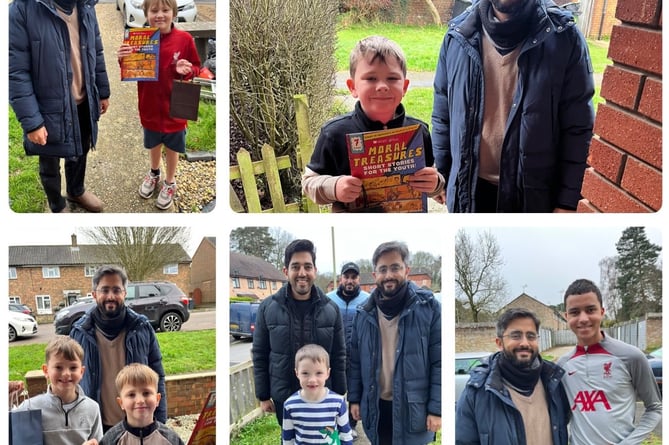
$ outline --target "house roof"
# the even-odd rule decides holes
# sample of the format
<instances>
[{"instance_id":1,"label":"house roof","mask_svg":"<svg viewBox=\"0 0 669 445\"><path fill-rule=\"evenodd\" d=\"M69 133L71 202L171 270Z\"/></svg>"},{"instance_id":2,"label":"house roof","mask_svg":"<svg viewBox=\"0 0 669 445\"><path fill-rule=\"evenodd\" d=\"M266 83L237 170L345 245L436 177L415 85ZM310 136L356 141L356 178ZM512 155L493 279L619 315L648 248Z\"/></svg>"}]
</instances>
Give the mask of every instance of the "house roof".
<instances>
[{"instance_id":1,"label":"house roof","mask_svg":"<svg viewBox=\"0 0 669 445\"><path fill-rule=\"evenodd\" d=\"M66 266L115 263L115 260L107 255L103 246L97 245L53 245L51 246L9 246L9 250L8 265L12 267L22 267L53 265ZM173 261L180 263L190 263L191 259L182 246L177 244L180 249L179 254Z\"/></svg>"},{"instance_id":2,"label":"house roof","mask_svg":"<svg viewBox=\"0 0 669 445\"><path fill-rule=\"evenodd\" d=\"M286 281L286 276L274 266L263 259L237 252L230 252L230 276L234 277L257 278L262 277L265 279L274 280L283 282Z\"/></svg>"},{"instance_id":3,"label":"house roof","mask_svg":"<svg viewBox=\"0 0 669 445\"><path fill-rule=\"evenodd\" d=\"M549 310L553 312L558 319L566 322L566 320L561 313L550 306L523 292L517 297L503 307L503 309L514 307L517 301L523 298L526 298L532 300L537 303L544 306Z\"/></svg>"},{"instance_id":4,"label":"house roof","mask_svg":"<svg viewBox=\"0 0 669 445\"><path fill-rule=\"evenodd\" d=\"M371 284L375 284L375 280L371 272L360 272L360 284L364 285ZM416 277L422 275L426 275L430 278L430 273L426 270L421 269L411 270L408 276L408 279L412 280ZM339 279L339 274L338 277Z\"/></svg>"}]
</instances>

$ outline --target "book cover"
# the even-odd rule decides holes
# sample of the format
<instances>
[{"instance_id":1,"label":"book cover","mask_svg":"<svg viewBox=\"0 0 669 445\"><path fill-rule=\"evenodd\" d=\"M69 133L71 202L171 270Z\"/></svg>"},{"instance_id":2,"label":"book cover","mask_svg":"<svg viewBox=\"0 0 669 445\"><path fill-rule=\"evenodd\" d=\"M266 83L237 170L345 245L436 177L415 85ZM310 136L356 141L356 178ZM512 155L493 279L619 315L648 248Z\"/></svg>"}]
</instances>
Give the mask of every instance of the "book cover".
<instances>
[{"instance_id":1,"label":"book cover","mask_svg":"<svg viewBox=\"0 0 669 445\"><path fill-rule=\"evenodd\" d=\"M210 391L206 401L194 428L188 441L188 445L216 445L216 391Z\"/></svg>"},{"instance_id":2,"label":"book cover","mask_svg":"<svg viewBox=\"0 0 669 445\"><path fill-rule=\"evenodd\" d=\"M357 200L346 205L349 212L404 212L408 213L427 212L427 194L413 190L409 185L406 177L425 167L424 145L420 123L393 129L347 134L347 141L351 175L361 179L363 183L363 192Z\"/></svg>"},{"instance_id":3,"label":"book cover","mask_svg":"<svg viewBox=\"0 0 669 445\"><path fill-rule=\"evenodd\" d=\"M159 56L160 34L158 28L131 28L125 30L123 43L133 47L133 53L121 59L121 79L124 81L157 81L159 70Z\"/></svg>"}]
</instances>

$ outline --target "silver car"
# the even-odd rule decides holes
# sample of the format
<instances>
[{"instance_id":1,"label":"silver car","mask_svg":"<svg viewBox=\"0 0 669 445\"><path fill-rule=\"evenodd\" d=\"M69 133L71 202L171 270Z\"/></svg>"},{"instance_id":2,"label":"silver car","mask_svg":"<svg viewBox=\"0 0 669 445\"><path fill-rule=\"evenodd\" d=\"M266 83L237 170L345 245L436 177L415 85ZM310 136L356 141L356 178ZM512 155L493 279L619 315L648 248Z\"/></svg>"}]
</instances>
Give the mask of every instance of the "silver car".
<instances>
[{"instance_id":1,"label":"silver car","mask_svg":"<svg viewBox=\"0 0 669 445\"><path fill-rule=\"evenodd\" d=\"M469 379L471 370L472 370L481 363L482 359L486 358L492 354L491 352L479 351L477 352L461 352L455 354L455 397L456 405Z\"/></svg>"}]
</instances>

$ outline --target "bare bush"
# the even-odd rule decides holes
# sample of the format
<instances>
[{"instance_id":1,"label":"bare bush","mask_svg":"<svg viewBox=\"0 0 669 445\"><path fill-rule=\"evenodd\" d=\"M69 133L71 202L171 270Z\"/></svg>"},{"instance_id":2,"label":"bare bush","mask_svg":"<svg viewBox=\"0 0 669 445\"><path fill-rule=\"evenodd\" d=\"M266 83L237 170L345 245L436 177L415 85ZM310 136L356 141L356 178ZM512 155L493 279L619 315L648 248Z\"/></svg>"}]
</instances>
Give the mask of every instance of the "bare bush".
<instances>
[{"instance_id":1,"label":"bare bush","mask_svg":"<svg viewBox=\"0 0 669 445\"><path fill-rule=\"evenodd\" d=\"M306 94L310 104L310 125L314 135L328 117L332 102L335 70L336 19L338 10L338 0L230 0L230 112L237 126L251 148L252 159L259 159L262 143L269 143L279 155L289 154L297 144L298 140L293 103L293 94Z\"/></svg>"},{"instance_id":2,"label":"bare bush","mask_svg":"<svg viewBox=\"0 0 669 445\"><path fill-rule=\"evenodd\" d=\"M393 0L343 0L341 3L341 9L349 14L348 20L353 23L373 23L383 21L393 9Z\"/></svg>"}]
</instances>

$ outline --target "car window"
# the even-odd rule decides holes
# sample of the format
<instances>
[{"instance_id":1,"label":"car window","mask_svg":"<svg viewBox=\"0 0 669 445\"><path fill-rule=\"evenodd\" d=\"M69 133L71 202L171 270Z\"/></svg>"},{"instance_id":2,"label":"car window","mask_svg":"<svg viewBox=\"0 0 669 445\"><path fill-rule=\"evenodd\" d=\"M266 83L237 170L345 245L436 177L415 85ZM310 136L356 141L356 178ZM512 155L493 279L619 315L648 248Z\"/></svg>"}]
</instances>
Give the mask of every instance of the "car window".
<instances>
[{"instance_id":1,"label":"car window","mask_svg":"<svg viewBox=\"0 0 669 445\"><path fill-rule=\"evenodd\" d=\"M155 297L160 296L160 290L157 286L153 285L139 285L138 287L137 285L138 291L138 298L142 298Z\"/></svg>"},{"instance_id":2,"label":"car window","mask_svg":"<svg viewBox=\"0 0 669 445\"><path fill-rule=\"evenodd\" d=\"M456 359L455 368L455 374L468 374L475 367L481 363L481 360L477 358L469 358L465 359Z\"/></svg>"},{"instance_id":3,"label":"car window","mask_svg":"<svg viewBox=\"0 0 669 445\"><path fill-rule=\"evenodd\" d=\"M126 293L126 299L125 297L126 302L129 301L135 300L137 298L136 295L136 286L127 286Z\"/></svg>"}]
</instances>

